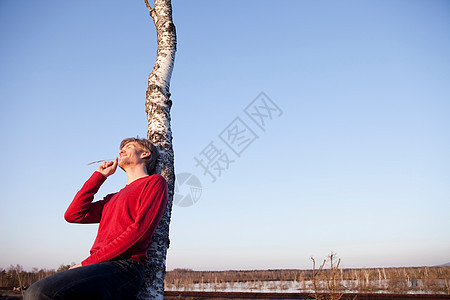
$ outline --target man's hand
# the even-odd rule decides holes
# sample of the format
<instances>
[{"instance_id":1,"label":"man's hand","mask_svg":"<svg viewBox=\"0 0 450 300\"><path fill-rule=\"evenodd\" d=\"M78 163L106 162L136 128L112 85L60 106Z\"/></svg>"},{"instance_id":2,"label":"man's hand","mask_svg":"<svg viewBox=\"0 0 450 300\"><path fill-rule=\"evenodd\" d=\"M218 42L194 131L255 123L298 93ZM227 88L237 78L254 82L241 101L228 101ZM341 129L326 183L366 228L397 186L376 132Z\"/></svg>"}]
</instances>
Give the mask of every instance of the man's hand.
<instances>
[{"instance_id":1,"label":"man's hand","mask_svg":"<svg viewBox=\"0 0 450 300\"><path fill-rule=\"evenodd\" d=\"M72 269L74 269L82 266L81 263L79 264L77 264L69 268L69 270Z\"/></svg>"},{"instance_id":2,"label":"man's hand","mask_svg":"<svg viewBox=\"0 0 450 300\"><path fill-rule=\"evenodd\" d=\"M103 162L97 169L98 173L99 172L106 177L110 176L110 175L114 174L117 168L118 163L118 159L117 156L114 160L114 161L107 162Z\"/></svg>"}]
</instances>

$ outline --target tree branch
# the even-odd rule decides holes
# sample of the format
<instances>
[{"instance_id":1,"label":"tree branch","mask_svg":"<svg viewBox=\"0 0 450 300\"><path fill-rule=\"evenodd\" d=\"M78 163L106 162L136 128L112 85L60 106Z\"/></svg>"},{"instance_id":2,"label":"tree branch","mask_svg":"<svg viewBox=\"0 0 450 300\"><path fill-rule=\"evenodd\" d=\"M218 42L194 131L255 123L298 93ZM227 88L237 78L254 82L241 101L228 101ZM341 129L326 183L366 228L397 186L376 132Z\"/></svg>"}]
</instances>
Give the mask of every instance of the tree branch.
<instances>
[{"instance_id":1,"label":"tree branch","mask_svg":"<svg viewBox=\"0 0 450 300\"><path fill-rule=\"evenodd\" d=\"M148 0L144 0L148 9L149 9L150 12L152 9L148 2Z\"/></svg>"},{"instance_id":2,"label":"tree branch","mask_svg":"<svg viewBox=\"0 0 450 300\"><path fill-rule=\"evenodd\" d=\"M148 0L144 0L147 7L149 11L149 15L153 18L154 18L154 14L155 12L153 7L152 9L149 3Z\"/></svg>"}]
</instances>

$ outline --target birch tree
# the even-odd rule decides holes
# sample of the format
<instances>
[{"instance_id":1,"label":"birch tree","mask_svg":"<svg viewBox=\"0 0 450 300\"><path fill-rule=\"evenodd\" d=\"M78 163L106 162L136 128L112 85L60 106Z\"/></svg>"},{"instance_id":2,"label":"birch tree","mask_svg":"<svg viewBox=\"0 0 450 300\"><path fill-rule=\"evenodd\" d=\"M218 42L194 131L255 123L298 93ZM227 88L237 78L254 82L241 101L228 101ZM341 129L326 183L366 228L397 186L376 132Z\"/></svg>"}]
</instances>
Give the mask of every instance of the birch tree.
<instances>
[{"instance_id":1,"label":"birch tree","mask_svg":"<svg viewBox=\"0 0 450 300\"><path fill-rule=\"evenodd\" d=\"M169 226L173 200L175 176L174 171L174 156L173 152L170 111L172 103L169 90L176 49L176 33L172 18L172 8L170 0L154 0L154 8L145 0L150 15L156 27L158 48L154 67L148 78L148 87L146 95L146 110L148 122L148 139L158 147L160 155L156 167L156 172L162 175L168 183L168 205L158 227L153 236L152 244L148 253L149 261L146 267L144 284L138 295L138 299L164 299L164 283L166 256L169 243Z\"/></svg>"}]
</instances>

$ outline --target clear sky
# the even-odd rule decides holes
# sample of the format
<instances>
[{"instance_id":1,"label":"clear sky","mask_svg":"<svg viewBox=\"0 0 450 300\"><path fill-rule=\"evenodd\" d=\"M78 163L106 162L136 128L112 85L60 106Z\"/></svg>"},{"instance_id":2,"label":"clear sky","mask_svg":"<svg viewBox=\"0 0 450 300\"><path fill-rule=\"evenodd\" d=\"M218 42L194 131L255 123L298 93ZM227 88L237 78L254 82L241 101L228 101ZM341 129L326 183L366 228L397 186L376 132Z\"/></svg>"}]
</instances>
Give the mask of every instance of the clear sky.
<instances>
[{"instance_id":1,"label":"clear sky","mask_svg":"<svg viewBox=\"0 0 450 300\"><path fill-rule=\"evenodd\" d=\"M189 207L173 206L167 268L191 268L197 270L294 268L311 268L311 256L321 260L332 251L342 259L342 267L423 266L450 262L450 6L449 1L199 1L173 0L173 14L178 36L178 48L171 85L172 113L176 174L190 173L201 182L201 197ZM97 167L87 163L116 156L121 139L131 136L146 136L145 92L156 54L156 40L154 26L143 1L28 1L2 0L0 4L0 109L2 171L0 175L0 268L19 263L28 269L35 267L56 268L61 264L78 263L87 257L98 226L67 224L62 215L79 188ZM219 151L222 165L227 157L230 163L214 180L194 160L204 158L213 145ZM273 110L259 108L265 122L262 129L245 112L255 107L262 91ZM125 173L119 171L104 184L97 198L121 188L125 183ZM239 151L232 152L229 132L237 125L248 130L233 141ZM186 195L188 185L180 184L179 195Z\"/></svg>"}]
</instances>

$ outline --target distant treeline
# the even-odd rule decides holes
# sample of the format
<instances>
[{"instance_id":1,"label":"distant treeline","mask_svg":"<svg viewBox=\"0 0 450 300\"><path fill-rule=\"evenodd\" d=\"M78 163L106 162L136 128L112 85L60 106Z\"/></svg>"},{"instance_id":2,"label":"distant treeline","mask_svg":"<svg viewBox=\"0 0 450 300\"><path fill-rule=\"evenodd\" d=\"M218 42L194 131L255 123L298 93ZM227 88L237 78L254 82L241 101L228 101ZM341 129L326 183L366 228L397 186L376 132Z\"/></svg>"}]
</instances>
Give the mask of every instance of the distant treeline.
<instances>
[{"instance_id":1,"label":"distant treeline","mask_svg":"<svg viewBox=\"0 0 450 300\"><path fill-rule=\"evenodd\" d=\"M33 283L43 278L61 271L66 270L71 266L69 265L61 265L57 270L51 269L42 269L34 268L30 271L25 271L21 265L11 266L6 269L0 268L0 288L6 288L11 289L17 287L27 288Z\"/></svg>"},{"instance_id":2,"label":"distant treeline","mask_svg":"<svg viewBox=\"0 0 450 300\"><path fill-rule=\"evenodd\" d=\"M233 284L240 282L261 282L274 281L286 282L290 281L297 282L306 290L311 289L328 290L331 280L336 288L340 290L362 292L374 292L382 290L401 293L410 291L437 292L450 294L450 267L445 265L440 267L418 267L384 268L344 269L334 268L315 270L283 269L278 270L212 271L195 271L188 269L177 269L167 272L165 279L165 286L171 289L191 290L196 283L202 286L208 286L223 287L225 282ZM312 281L317 283L314 289Z\"/></svg>"},{"instance_id":3,"label":"distant treeline","mask_svg":"<svg viewBox=\"0 0 450 300\"><path fill-rule=\"evenodd\" d=\"M175 269L166 273L165 279L166 283L174 283L178 281L183 281L191 283L198 283L228 282L265 281L292 281L313 280L313 270L288 269L262 270L240 270L218 271L196 271L189 269ZM450 279L450 266L443 266L439 267L412 267L390 268L372 268L350 269L339 269L339 279L346 280L353 280L357 278L389 279L393 279L401 277L407 278L424 279L431 278ZM323 272L329 271L324 269Z\"/></svg>"}]
</instances>

